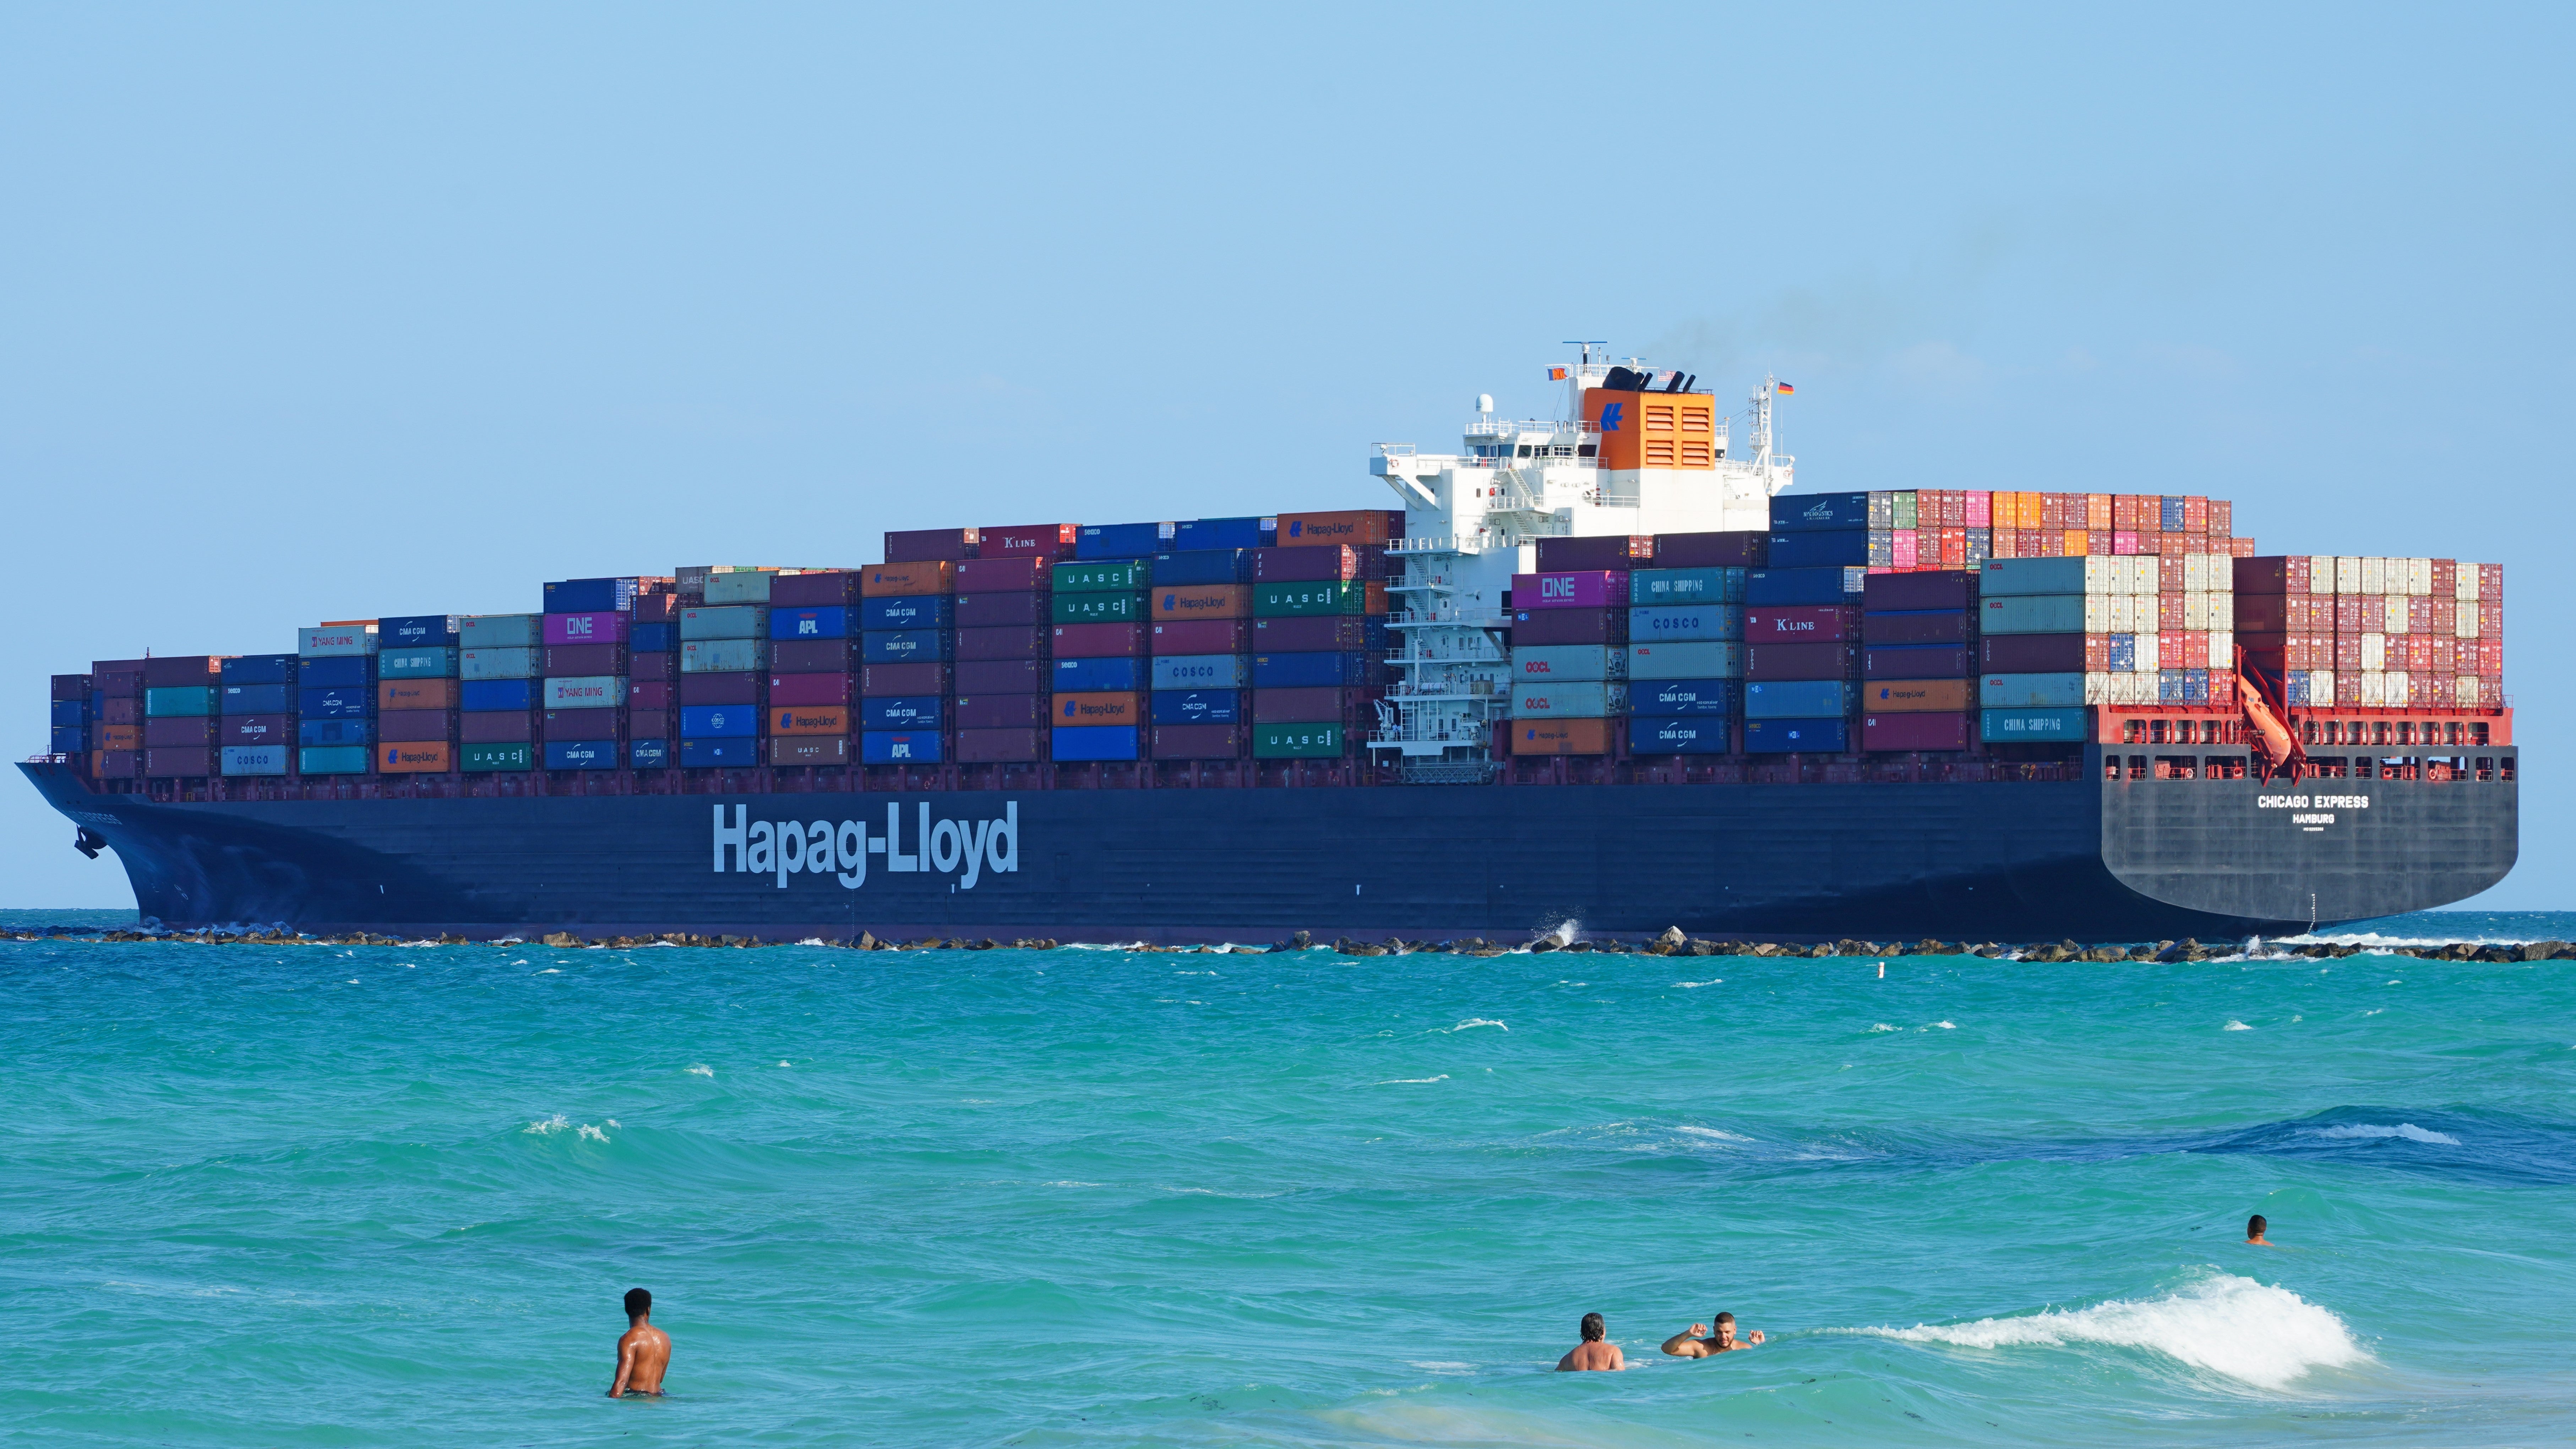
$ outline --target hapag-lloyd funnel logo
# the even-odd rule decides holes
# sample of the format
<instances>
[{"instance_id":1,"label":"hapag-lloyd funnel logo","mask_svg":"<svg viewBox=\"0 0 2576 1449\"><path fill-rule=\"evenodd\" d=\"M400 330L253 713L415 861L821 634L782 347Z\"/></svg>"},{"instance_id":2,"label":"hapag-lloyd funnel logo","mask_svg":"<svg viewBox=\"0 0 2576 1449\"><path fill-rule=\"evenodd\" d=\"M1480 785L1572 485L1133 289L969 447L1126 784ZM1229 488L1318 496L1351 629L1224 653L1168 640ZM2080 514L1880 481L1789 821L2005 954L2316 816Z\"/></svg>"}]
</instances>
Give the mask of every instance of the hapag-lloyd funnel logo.
<instances>
[{"instance_id":1,"label":"hapag-lloyd funnel logo","mask_svg":"<svg viewBox=\"0 0 2576 1449\"><path fill-rule=\"evenodd\" d=\"M725 804L713 805L713 872L772 874L777 888L786 889L791 875L832 874L844 888L856 889L867 882L870 856L882 857L886 873L961 872L956 888L971 890L986 871L1015 874L1019 866L1016 801L1006 803L1001 819L932 821L930 803L919 803L910 853L904 850L903 805L888 803L886 833L875 836L858 820L749 821L747 805L733 805L733 823L727 825Z\"/></svg>"}]
</instances>

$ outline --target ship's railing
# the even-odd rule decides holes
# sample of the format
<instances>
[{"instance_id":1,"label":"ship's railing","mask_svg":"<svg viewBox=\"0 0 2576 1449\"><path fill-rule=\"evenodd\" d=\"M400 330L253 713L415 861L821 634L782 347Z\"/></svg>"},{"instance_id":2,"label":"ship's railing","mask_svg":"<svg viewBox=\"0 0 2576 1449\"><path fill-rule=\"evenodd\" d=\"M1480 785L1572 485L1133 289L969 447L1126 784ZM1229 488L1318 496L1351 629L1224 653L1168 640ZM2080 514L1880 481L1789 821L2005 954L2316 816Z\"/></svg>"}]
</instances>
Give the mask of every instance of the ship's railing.
<instances>
[{"instance_id":1,"label":"ship's railing","mask_svg":"<svg viewBox=\"0 0 2576 1449\"><path fill-rule=\"evenodd\" d=\"M73 757L67 754L53 754L41 753L27 757L25 764L68 765Z\"/></svg>"},{"instance_id":2,"label":"ship's railing","mask_svg":"<svg viewBox=\"0 0 2576 1449\"><path fill-rule=\"evenodd\" d=\"M1522 434L1561 436L1597 441L1603 434L1598 427L1587 422L1574 422L1559 420L1494 420L1471 423L1466 426L1463 437L1516 437Z\"/></svg>"},{"instance_id":3,"label":"ship's railing","mask_svg":"<svg viewBox=\"0 0 2576 1449\"><path fill-rule=\"evenodd\" d=\"M1489 613L1455 609L1451 610L1411 611L1387 616L1389 628L1443 626L1502 628L1505 621L1499 612Z\"/></svg>"}]
</instances>

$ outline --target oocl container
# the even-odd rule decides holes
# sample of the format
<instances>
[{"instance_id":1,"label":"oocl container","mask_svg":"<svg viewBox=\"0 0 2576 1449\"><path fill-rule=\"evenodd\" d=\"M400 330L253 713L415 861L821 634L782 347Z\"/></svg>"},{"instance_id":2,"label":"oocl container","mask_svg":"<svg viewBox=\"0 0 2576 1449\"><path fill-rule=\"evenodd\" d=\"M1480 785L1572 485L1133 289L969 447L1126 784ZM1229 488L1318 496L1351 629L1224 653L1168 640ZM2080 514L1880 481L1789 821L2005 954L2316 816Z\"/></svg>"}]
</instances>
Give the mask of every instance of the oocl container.
<instances>
[{"instance_id":1,"label":"oocl container","mask_svg":"<svg viewBox=\"0 0 2576 1449\"><path fill-rule=\"evenodd\" d=\"M1627 712L1629 687L1622 683L1556 681L1539 683L1517 682L1511 697L1514 718L1602 718Z\"/></svg>"},{"instance_id":2,"label":"oocl container","mask_svg":"<svg viewBox=\"0 0 2576 1449\"><path fill-rule=\"evenodd\" d=\"M1510 665L1513 678L1524 683L1620 680L1629 676L1631 652L1621 648L1583 645L1514 647Z\"/></svg>"},{"instance_id":3,"label":"oocl container","mask_svg":"<svg viewBox=\"0 0 2576 1449\"><path fill-rule=\"evenodd\" d=\"M1727 641L1667 641L1627 645L1628 673L1631 680L1692 679L1733 679L1743 677L1746 645Z\"/></svg>"}]
</instances>

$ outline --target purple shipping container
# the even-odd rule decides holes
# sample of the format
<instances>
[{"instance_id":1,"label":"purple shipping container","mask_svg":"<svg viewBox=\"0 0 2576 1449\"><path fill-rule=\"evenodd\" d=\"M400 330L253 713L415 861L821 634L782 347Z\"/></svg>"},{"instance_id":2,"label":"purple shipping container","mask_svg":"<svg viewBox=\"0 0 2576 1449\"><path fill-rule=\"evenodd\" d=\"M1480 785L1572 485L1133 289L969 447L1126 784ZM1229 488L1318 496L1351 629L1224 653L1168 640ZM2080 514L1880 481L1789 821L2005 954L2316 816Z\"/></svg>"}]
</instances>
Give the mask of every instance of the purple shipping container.
<instances>
[{"instance_id":1,"label":"purple shipping container","mask_svg":"<svg viewBox=\"0 0 2576 1449\"><path fill-rule=\"evenodd\" d=\"M1974 738L1980 717L1972 714L1931 713L1898 713L1863 716L1861 747L1863 751L1955 751L1967 749Z\"/></svg>"},{"instance_id":2,"label":"purple shipping container","mask_svg":"<svg viewBox=\"0 0 2576 1449\"><path fill-rule=\"evenodd\" d=\"M1764 606L1747 608L1745 634L1747 644L1770 642L1853 641L1860 639L1861 611L1847 606L1825 605Z\"/></svg>"},{"instance_id":3,"label":"purple shipping container","mask_svg":"<svg viewBox=\"0 0 2576 1449\"><path fill-rule=\"evenodd\" d=\"M1657 535L1653 565L1658 568L1737 567L1767 567L1768 530L1678 533Z\"/></svg>"},{"instance_id":4,"label":"purple shipping container","mask_svg":"<svg viewBox=\"0 0 2576 1449\"><path fill-rule=\"evenodd\" d=\"M573 645L549 645L540 652L540 675L549 678L627 674L630 668L626 647L621 644L577 644ZM625 617L620 614L603 617Z\"/></svg>"},{"instance_id":5,"label":"purple shipping container","mask_svg":"<svg viewBox=\"0 0 2576 1449\"><path fill-rule=\"evenodd\" d=\"M1037 762L1046 758L1049 733L1043 728L998 728L994 729L960 729L955 736L955 757L961 764Z\"/></svg>"},{"instance_id":6,"label":"purple shipping container","mask_svg":"<svg viewBox=\"0 0 2576 1449\"><path fill-rule=\"evenodd\" d=\"M296 737L295 720L293 716L281 714L223 717L219 741L222 745L293 745Z\"/></svg>"},{"instance_id":7,"label":"purple shipping container","mask_svg":"<svg viewBox=\"0 0 2576 1449\"><path fill-rule=\"evenodd\" d=\"M884 534L884 563L947 561L954 562L974 557L979 534L976 528L889 531Z\"/></svg>"},{"instance_id":8,"label":"purple shipping container","mask_svg":"<svg viewBox=\"0 0 2576 1449\"><path fill-rule=\"evenodd\" d=\"M553 646L622 645L628 641L629 614L621 612L586 612L582 613L548 613L543 616L542 643Z\"/></svg>"},{"instance_id":9,"label":"purple shipping container","mask_svg":"<svg viewBox=\"0 0 2576 1449\"><path fill-rule=\"evenodd\" d=\"M221 656L165 656L145 659L142 668L144 688L215 686L221 683L217 672Z\"/></svg>"},{"instance_id":10,"label":"purple shipping container","mask_svg":"<svg viewBox=\"0 0 2576 1449\"><path fill-rule=\"evenodd\" d=\"M137 725L143 721L141 698L110 695L99 702L100 716L92 723L107 725Z\"/></svg>"},{"instance_id":11,"label":"purple shipping container","mask_svg":"<svg viewBox=\"0 0 2576 1449\"><path fill-rule=\"evenodd\" d=\"M860 692L863 697L914 696L947 695L952 693L948 666L943 662L929 661L864 665L860 673Z\"/></svg>"},{"instance_id":12,"label":"purple shipping container","mask_svg":"<svg viewBox=\"0 0 2576 1449\"><path fill-rule=\"evenodd\" d=\"M955 632L953 653L958 661L1005 660L1030 660L1046 658L1051 642L1049 626L1026 624L1011 626L960 628Z\"/></svg>"},{"instance_id":13,"label":"purple shipping container","mask_svg":"<svg viewBox=\"0 0 2576 1449\"><path fill-rule=\"evenodd\" d=\"M1865 610L1975 610L1979 605L1978 574L1957 570L1927 570L1923 571L1866 575L1864 581L1862 605Z\"/></svg>"},{"instance_id":14,"label":"purple shipping container","mask_svg":"<svg viewBox=\"0 0 2576 1449\"><path fill-rule=\"evenodd\" d=\"M147 718L144 727L143 740L146 750L204 748L214 745L219 725L214 716Z\"/></svg>"},{"instance_id":15,"label":"purple shipping container","mask_svg":"<svg viewBox=\"0 0 2576 1449\"><path fill-rule=\"evenodd\" d=\"M1588 570L1629 570L1656 566L1656 540L1651 536L1553 536L1536 539L1536 568L1541 572Z\"/></svg>"},{"instance_id":16,"label":"purple shipping container","mask_svg":"<svg viewBox=\"0 0 2576 1449\"><path fill-rule=\"evenodd\" d=\"M667 679L649 680L630 679L628 694L629 709L643 709L660 710L674 707L677 695L676 682Z\"/></svg>"},{"instance_id":17,"label":"purple shipping container","mask_svg":"<svg viewBox=\"0 0 2576 1449\"><path fill-rule=\"evenodd\" d=\"M144 775L153 778L189 778L215 775L216 750L209 746L184 748L148 748L144 753Z\"/></svg>"},{"instance_id":18,"label":"purple shipping container","mask_svg":"<svg viewBox=\"0 0 2576 1449\"><path fill-rule=\"evenodd\" d=\"M1745 648L1745 678L1749 681L1794 681L1851 679L1859 676L1858 646L1845 642L1794 643L1752 643Z\"/></svg>"},{"instance_id":19,"label":"purple shipping container","mask_svg":"<svg viewBox=\"0 0 2576 1449\"><path fill-rule=\"evenodd\" d=\"M1190 619L1151 624L1149 642L1152 653L1159 656L1250 653L1251 621L1243 619Z\"/></svg>"},{"instance_id":20,"label":"purple shipping container","mask_svg":"<svg viewBox=\"0 0 2576 1449\"><path fill-rule=\"evenodd\" d=\"M2075 633L1984 635L1978 643L1979 673L2074 673L2086 670L2085 635Z\"/></svg>"},{"instance_id":21,"label":"purple shipping container","mask_svg":"<svg viewBox=\"0 0 2576 1449\"><path fill-rule=\"evenodd\" d=\"M959 629L1005 626L1030 626L1051 622L1049 595L1031 591L961 594L955 597L953 609L954 625ZM1022 562L1017 559L997 562Z\"/></svg>"},{"instance_id":22,"label":"purple shipping container","mask_svg":"<svg viewBox=\"0 0 2576 1449\"><path fill-rule=\"evenodd\" d=\"M1602 609L1554 609L1516 610L1512 617L1512 644L1516 647L1534 647L1554 645L1615 645L1629 642L1627 608Z\"/></svg>"},{"instance_id":23,"label":"purple shipping container","mask_svg":"<svg viewBox=\"0 0 2576 1449\"><path fill-rule=\"evenodd\" d=\"M762 703L761 694L766 675L754 672L709 672L683 674L679 680L679 705L684 706L729 704L756 705Z\"/></svg>"},{"instance_id":24,"label":"purple shipping container","mask_svg":"<svg viewBox=\"0 0 2576 1449\"><path fill-rule=\"evenodd\" d=\"M461 713L459 719L459 734L461 743L536 743L536 716L532 712L512 711L470 711Z\"/></svg>"},{"instance_id":25,"label":"purple shipping container","mask_svg":"<svg viewBox=\"0 0 2576 1449\"><path fill-rule=\"evenodd\" d=\"M1051 651L1054 658L1137 657L1146 655L1147 625L1141 622L1124 623L1091 623L1054 625L1051 629Z\"/></svg>"},{"instance_id":26,"label":"purple shipping container","mask_svg":"<svg viewBox=\"0 0 2576 1449\"><path fill-rule=\"evenodd\" d=\"M1364 715L1373 723L1376 715L1371 703L1383 692L1374 688L1303 687L1259 689L1252 691L1253 720L1255 724L1350 722Z\"/></svg>"},{"instance_id":27,"label":"purple shipping container","mask_svg":"<svg viewBox=\"0 0 2576 1449\"><path fill-rule=\"evenodd\" d=\"M1232 759L1246 755L1249 732L1242 724L1197 724L1193 725L1157 725L1152 728L1151 751L1155 759L1176 760ZM1318 721L1287 721L1291 723L1322 723Z\"/></svg>"},{"instance_id":28,"label":"purple shipping container","mask_svg":"<svg viewBox=\"0 0 2576 1449\"><path fill-rule=\"evenodd\" d=\"M627 739L626 710L611 708L587 708L544 712L540 721L541 740L549 742L618 741Z\"/></svg>"},{"instance_id":29,"label":"purple shipping container","mask_svg":"<svg viewBox=\"0 0 2576 1449\"><path fill-rule=\"evenodd\" d=\"M453 742L457 736L459 713L453 710L431 709L382 710L377 718L376 733L378 740L388 742Z\"/></svg>"},{"instance_id":30,"label":"purple shipping container","mask_svg":"<svg viewBox=\"0 0 2576 1449\"><path fill-rule=\"evenodd\" d=\"M828 672L848 673L856 668L858 660L857 640L850 639L773 641L770 647L770 664L773 672L813 673Z\"/></svg>"},{"instance_id":31,"label":"purple shipping container","mask_svg":"<svg viewBox=\"0 0 2576 1449\"><path fill-rule=\"evenodd\" d=\"M628 725L629 737L635 740L668 740L676 737L676 711L659 709L647 710L633 708L630 704Z\"/></svg>"},{"instance_id":32,"label":"purple shipping container","mask_svg":"<svg viewBox=\"0 0 2576 1449\"><path fill-rule=\"evenodd\" d=\"M1383 546L1356 547L1347 545L1266 547L1253 550L1252 582L1346 581L1383 576Z\"/></svg>"},{"instance_id":33,"label":"purple shipping container","mask_svg":"<svg viewBox=\"0 0 2576 1449\"><path fill-rule=\"evenodd\" d=\"M1873 612L1863 614L1862 637L1866 644L1966 644L1973 637L1972 626L1975 615L1963 610L1927 610L1923 611Z\"/></svg>"},{"instance_id":34,"label":"purple shipping container","mask_svg":"<svg viewBox=\"0 0 2576 1449\"><path fill-rule=\"evenodd\" d=\"M959 730L1030 728L1048 723L1050 694L961 695L954 701L954 721Z\"/></svg>"},{"instance_id":35,"label":"purple shipping container","mask_svg":"<svg viewBox=\"0 0 2576 1449\"><path fill-rule=\"evenodd\" d=\"M1298 618L1267 618L1254 620L1251 635L1252 653L1358 652L1371 647L1368 620L1354 616L1315 616Z\"/></svg>"},{"instance_id":36,"label":"purple shipping container","mask_svg":"<svg viewBox=\"0 0 2576 1449\"><path fill-rule=\"evenodd\" d=\"M1903 646L1865 645L1863 651L1863 676L1872 679L1938 679L1967 678L1979 673L1970 647L1963 643L1952 645L1913 645Z\"/></svg>"},{"instance_id":37,"label":"purple shipping container","mask_svg":"<svg viewBox=\"0 0 2576 1449\"><path fill-rule=\"evenodd\" d=\"M68 674L50 676L51 690L50 699L54 702L86 702L92 691L92 676L85 674Z\"/></svg>"},{"instance_id":38,"label":"purple shipping container","mask_svg":"<svg viewBox=\"0 0 2576 1449\"><path fill-rule=\"evenodd\" d=\"M671 652L635 654L630 652L627 669L630 679L636 681L650 680L666 682L677 678L676 655ZM782 646L772 644L772 657L774 663Z\"/></svg>"},{"instance_id":39,"label":"purple shipping container","mask_svg":"<svg viewBox=\"0 0 2576 1449\"><path fill-rule=\"evenodd\" d=\"M1630 588L1628 572L1619 570L1591 570L1583 571L1558 571L1513 575L1510 600L1514 610L1550 608L1624 608L1628 604Z\"/></svg>"},{"instance_id":40,"label":"purple shipping container","mask_svg":"<svg viewBox=\"0 0 2576 1449\"><path fill-rule=\"evenodd\" d=\"M768 683L768 703L773 706L825 706L846 705L854 699L854 678L847 673L774 673Z\"/></svg>"},{"instance_id":41,"label":"purple shipping container","mask_svg":"<svg viewBox=\"0 0 2576 1449\"><path fill-rule=\"evenodd\" d=\"M959 595L982 593L1044 593L1050 588L1052 555L1024 554L1017 556L973 559L960 562L954 574L954 587Z\"/></svg>"},{"instance_id":42,"label":"purple shipping container","mask_svg":"<svg viewBox=\"0 0 2576 1449\"><path fill-rule=\"evenodd\" d=\"M1049 692L1051 665L1045 660L979 660L959 662L954 669L955 691L959 696L1041 694Z\"/></svg>"},{"instance_id":43,"label":"purple shipping container","mask_svg":"<svg viewBox=\"0 0 2576 1449\"><path fill-rule=\"evenodd\" d=\"M817 570L799 574L777 576L771 580L769 603L772 608L844 607L853 606L859 598L858 573L854 570Z\"/></svg>"}]
</instances>

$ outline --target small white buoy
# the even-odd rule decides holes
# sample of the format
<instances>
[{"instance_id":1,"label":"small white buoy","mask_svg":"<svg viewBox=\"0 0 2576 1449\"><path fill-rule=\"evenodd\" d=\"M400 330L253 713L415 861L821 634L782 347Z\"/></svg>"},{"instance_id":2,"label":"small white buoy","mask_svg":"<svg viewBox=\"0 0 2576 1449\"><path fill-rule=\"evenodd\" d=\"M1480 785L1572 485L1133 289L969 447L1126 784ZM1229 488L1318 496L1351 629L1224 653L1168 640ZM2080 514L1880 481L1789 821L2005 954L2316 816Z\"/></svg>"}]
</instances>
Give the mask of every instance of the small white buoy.
<instances>
[{"instance_id":1,"label":"small white buoy","mask_svg":"<svg viewBox=\"0 0 2576 1449\"><path fill-rule=\"evenodd\" d=\"M1885 975L1885 963L1878 963L1877 979L1883 980Z\"/></svg>"}]
</instances>

